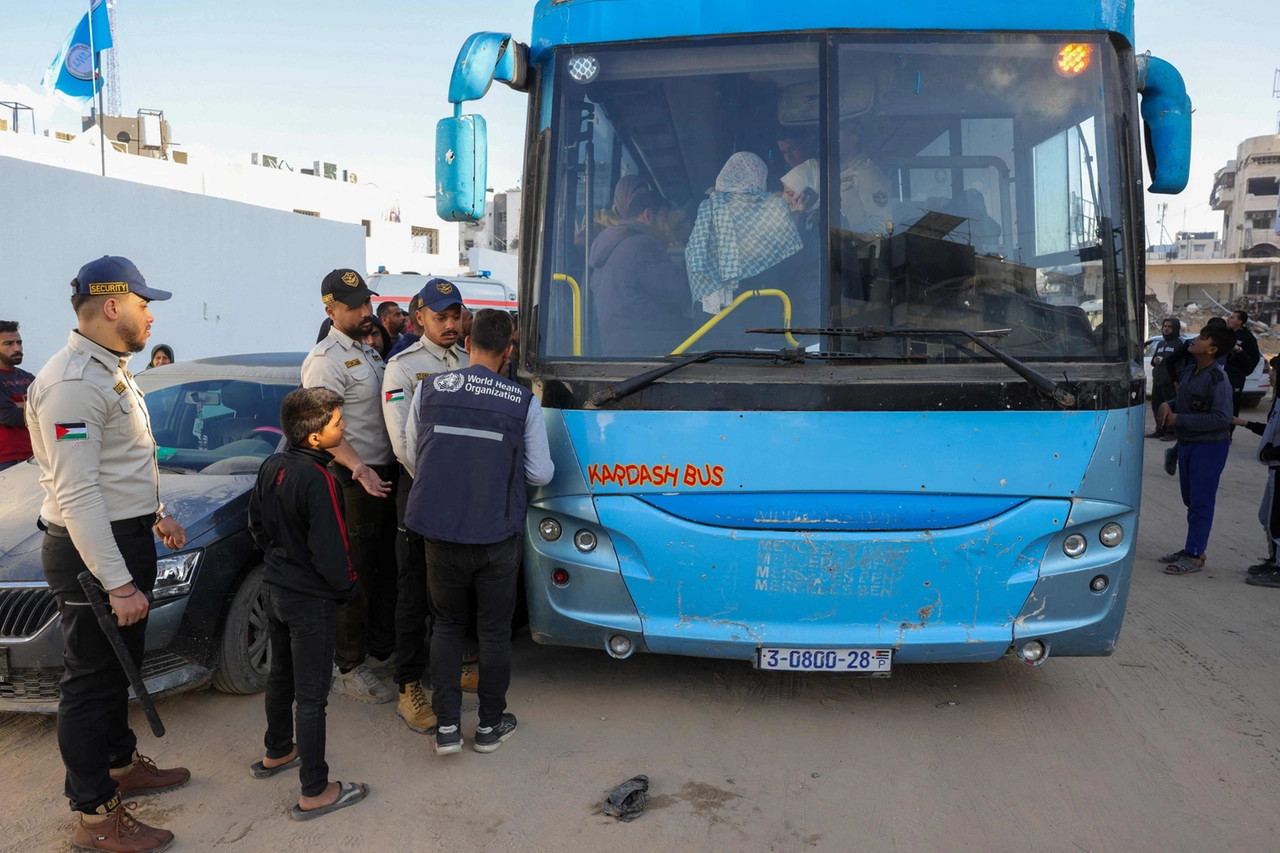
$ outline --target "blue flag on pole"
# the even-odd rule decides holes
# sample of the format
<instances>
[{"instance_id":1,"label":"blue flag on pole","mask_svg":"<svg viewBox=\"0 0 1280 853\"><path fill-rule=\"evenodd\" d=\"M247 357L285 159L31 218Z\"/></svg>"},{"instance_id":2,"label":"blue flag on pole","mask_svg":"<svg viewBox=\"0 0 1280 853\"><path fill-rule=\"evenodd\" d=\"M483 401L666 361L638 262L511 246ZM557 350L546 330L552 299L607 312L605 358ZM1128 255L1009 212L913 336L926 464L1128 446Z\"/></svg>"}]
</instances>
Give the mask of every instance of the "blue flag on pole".
<instances>
[{"instance_id":1,"label":"blue flag on pole","mask_svg":"<svg viewBox=\"0 0 1280 853\"><path fill-rule=\"evenodd\" d=\"M90 13L86 13L64 43L60 51L45 74L42 83L46 89L75 106L93 98L102 81L95 85L94 76L98 69L95 54L113 46L106 0L93 0Z\"/></svg>"}]
</instances>

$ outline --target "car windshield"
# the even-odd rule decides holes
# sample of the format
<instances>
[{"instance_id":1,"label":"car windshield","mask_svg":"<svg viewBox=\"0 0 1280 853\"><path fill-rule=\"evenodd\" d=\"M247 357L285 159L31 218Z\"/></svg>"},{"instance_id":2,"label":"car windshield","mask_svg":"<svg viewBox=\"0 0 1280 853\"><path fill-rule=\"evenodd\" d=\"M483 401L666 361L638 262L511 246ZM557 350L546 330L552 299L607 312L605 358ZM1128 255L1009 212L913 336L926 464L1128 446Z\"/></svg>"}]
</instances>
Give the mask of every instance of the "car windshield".
<instances>
[{"instance_id":1,"label":"car windshield","mask_svg":"<svg viewBox=\"0 0 1280 853\"><path fill-rule=\"evenodd\" d=\"M911 41L879 35L763 38L565 49L557 61L544 261L541 265L539 355L544 358L645 358L722 349L802 347L812 352L861 352L926 361L981 358L942 338L864 340L827 334L758 334L750 329L861 327L1008 330L999 348L1024 360L1121 361L1136 335L1128 300L1120 206L1127 155L1111 98L1117 62L1113 47L1101 38L1069 44L1060 37L928 35Z\"/></svg>"},{"instance_id":2,"label":"car windshield","mask_svg":"<svg viewBox=\"0 0 1280 853\"><path fill-rule=\"evenodd\" d=\"M219 474L256 473L262 460L276 451L283 437L279 424L280 402L297 384L259 382L244 378L191 380L182 376L183 381L145 388L145 400L157 446L157 459L162 468L192 473Z\"/></svg>"}]
</instances>

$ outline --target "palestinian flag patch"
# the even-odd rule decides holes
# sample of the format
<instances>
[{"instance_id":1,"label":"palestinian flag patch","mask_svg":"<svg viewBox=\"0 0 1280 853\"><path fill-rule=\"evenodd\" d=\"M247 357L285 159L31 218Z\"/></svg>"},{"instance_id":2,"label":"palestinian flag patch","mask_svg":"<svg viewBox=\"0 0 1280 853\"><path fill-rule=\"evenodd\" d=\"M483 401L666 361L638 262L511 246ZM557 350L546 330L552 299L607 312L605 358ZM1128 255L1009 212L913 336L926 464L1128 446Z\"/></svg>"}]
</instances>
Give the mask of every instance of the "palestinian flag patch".
<instances>
[{"instance_id":1,"label":"palestinian flag patch","mask_svg":"<svg viewBox=\"0 0 1280 853\"><path fill-rule=\"evenodd\" d=\"M390 403L403 402L406 397L403 389L395 389L385 392L385 402Z\"/></svg>"},{"instance_id":2,"label":"palestinian flag patch","mask_svg":"<svg viewBox=\"0 0 1280 853\"><path fill-rule=\"evenodd\" d=\"M87 426L85 422L69 422L67 423L55 423L55 429L56 441L67 441L84 440L88 438Z\"/></svg>"}]
</instances>

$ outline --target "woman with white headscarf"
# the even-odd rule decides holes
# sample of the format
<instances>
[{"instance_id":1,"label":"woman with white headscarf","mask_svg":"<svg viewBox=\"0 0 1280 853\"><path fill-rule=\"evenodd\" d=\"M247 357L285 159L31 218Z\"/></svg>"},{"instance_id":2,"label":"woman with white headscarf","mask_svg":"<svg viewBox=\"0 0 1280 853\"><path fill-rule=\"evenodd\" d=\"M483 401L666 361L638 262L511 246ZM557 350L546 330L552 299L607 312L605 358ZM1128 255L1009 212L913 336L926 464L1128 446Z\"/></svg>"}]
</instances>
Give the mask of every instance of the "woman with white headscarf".
<instances>
[{"instance_id":1,"label":"woman with white headscarf","mask_svg":"<svg viewBox=\"0 0 1280 853\"><path fill-rule=\"evenodd\" d=\"M802 249L803 245L785 200L764 190L769 172L763 159L749 152L738 152L729 158L716 180L715 188L701 204L685 253L689 281L694 301L700 301L706 313L716 314L733 301L735 289L743 282L773 267Z\"/></svg>"}]
</instances>

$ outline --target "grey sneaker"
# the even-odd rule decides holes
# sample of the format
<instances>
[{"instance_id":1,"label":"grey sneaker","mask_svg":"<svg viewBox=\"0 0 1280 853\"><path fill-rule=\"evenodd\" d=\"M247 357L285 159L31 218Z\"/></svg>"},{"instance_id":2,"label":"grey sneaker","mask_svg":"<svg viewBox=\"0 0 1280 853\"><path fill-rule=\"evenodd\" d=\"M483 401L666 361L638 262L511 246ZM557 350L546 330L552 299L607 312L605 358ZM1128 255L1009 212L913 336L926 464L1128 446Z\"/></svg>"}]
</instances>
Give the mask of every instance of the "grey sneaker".
<instances>
[{"instance_id":1,"label":"grey sneaker","mask_svg":"<svg viewBox=\"0 0 1280 853\"><path fill-rule=\"evenodd\" d=\"M444 755L462 752L463 740L459 725L455 724L450 726L438 726L436 730L436 755Z\"/></svg>"},{"instance_id":2,"label":"grey sneaker","mask_svg":"<svg viewBox=\"0 0 1280 853\"><path fill-rule=\"evenodd\" d=\"M362 664L345 673L339 672L332 685L332 692L340 695L344 695L357 701L374 704L381 704L390 702L396 698L396 692L381 682L368 666Z\"/></svg>"},{"instance_id":3,"label":"grey sneaker","mask_svg":"<svg viewBox=\"0 0 1280 853\"><path fill-rule=\"evenodd\" d=\"M389 677L394 673L397 662L397 658L394 652L384 660L380 660L372 655L367 656L364 663L374 674L380 677Z\"/></svg>"},{"instance_id":4,"label":"grey sneaker","mask_svg":"<svg viewBox=\"0 0 1280 853\"><path fill-rule=\"evenodd\" d=\"M500 748L503 743L514 735L517 727L517 720L514 714L504 713L500 721L497 725L489 727L477 727L473 741L473 747L475 751L482 753L491 753Z\"/></svg>"}]
</instances>

